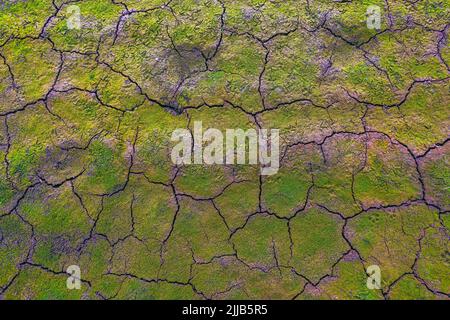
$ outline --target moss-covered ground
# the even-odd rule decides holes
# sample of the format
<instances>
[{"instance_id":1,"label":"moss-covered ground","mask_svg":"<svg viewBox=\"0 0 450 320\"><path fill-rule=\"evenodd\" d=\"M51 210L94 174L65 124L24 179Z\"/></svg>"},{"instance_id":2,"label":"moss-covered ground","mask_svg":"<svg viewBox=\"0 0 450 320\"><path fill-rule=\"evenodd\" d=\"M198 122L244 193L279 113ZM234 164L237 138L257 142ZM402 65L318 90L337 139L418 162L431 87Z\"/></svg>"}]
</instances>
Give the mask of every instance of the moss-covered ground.
<instances>
[{"instance_id":1,"label":"moss-covered ground","mask_svg":"<svg viewBox=\"0 0 450 320\"><path fill-rule=\"evenodd\" d=\"M450 1L215 0L0 0L0 299L450 299L450 89ZM261 176L258 165L176 165L171 162L172 132L179 127L193 130L194 121L202 121L204 129L280 129L280 170L273 176ZM80 291L66 289L67 266L80 265L82 282ZM366 268L378 264L382 274L381 290L368 290ZM369 4L381 7L381 29L369 29L366 24L366 11ZM74 4L80 10L80 28L70 28L71 8Z\"/></svg>"}]
</instances>

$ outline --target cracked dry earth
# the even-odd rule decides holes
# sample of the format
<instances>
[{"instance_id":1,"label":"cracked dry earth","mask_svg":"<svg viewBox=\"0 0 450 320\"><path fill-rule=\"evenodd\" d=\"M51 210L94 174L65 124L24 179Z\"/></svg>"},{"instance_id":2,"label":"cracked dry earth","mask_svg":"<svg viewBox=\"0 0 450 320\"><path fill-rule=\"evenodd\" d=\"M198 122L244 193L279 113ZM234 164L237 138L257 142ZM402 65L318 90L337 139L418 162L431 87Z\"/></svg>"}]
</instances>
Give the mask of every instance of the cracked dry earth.
<instances>
[{"instance_id":1,"label":"cracked dry earth","mask_svg":"<svg viewBox=\"0 0 450 320\"><path fill-rule=\"evenodd\" d=\"M450 264L449 241L450 216L449 125L450 5L448 1L390 1L150 0L2 0L0 8L0 296L7 299L450 299ZM174 166L170 160L171 134L175 128L193 128L194 121L202 121L205 128L280 128L281 167L276 175L261 177L256 166ZM81 266L82 290L66 289L66 269L70 265ZM365 271L370 264L381 267L382 289L368 290ZM368 5L381 6L381 30L367 29L365 16ZM68 6L77 4L81 13L81 29L68 29Z\"/></svg>"}]
</instances>

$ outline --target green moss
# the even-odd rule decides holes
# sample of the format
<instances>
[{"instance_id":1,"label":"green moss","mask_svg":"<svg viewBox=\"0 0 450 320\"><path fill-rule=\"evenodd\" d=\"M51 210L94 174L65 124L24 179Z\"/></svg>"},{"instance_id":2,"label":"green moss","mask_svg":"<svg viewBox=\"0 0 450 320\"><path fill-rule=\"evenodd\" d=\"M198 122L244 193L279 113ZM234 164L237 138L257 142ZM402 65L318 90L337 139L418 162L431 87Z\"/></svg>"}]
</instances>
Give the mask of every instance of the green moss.
<instances>
[{"instance_id":1,"label":"green moss","mask_svg":"<svg viewBox=\"0 0 450 320\"><path fill-rule=\"evenodd\" d=\"M424 152L437 141L441 141L446 139L447 133L445 129L450 122L447 115L447 107L446 98L448 95L449 86L443 83L441 84L437 83L433 85L425 85L419 84L414 87L405 102L399 109L394 108L387 111L377 108L369 110L367 117L367 122L370 127L388 134L405 143L419 155Z\"/></svg>"},{"instance_id":2,"label":"green moss","mask_svg":"<svg viewBox=\"0 0 450 320\"><path fill-rule=\"evenodd\" d=\"M55 122L45 110L43 106L39 104L37 106L29 110L25 113L18 113L9 119L8 125L11 127L11 146L7 156L10 167L10 174L13 181L21 186L27 185L33 178L46 156L49 149L56 137L57 131Z\"/></svg>"},{"instance_id":3,"label":"green moss","mask_svg":"<svg viewBox=\"0 0 450 320\"><path fill-rule=\"evenodd\" d=\"M370 211L360 215L351 220L348 225L350 229L351 236L350 240L354 246L360 253L367 263L378 265L382 273L382 287L384 288L395 280L404 273L410 272L420 246L417 241L425 228L437 222L437 213L422 205L417 205L400 209L385 211Z\"/></svg>"},{"instance_id":4,"label":"green moss","mask_svg":"<svg viewBox=\"0 0 450 320\"><path fill-rule=\"evenodd\" d=\"M337 300L376 300L383 299L383 296L380 290L371 290L367 288L367 275L360 261L354 260L345 260L339 262L336 266L334 273L335 276L329 281L320 286L320 291L324 293L319 298Z\"/></svg>"},{"instance_id":5,"label":"green moss","mask_svg":"<svg viewBox=\"0 0 450 320\"><path fill-rule=\"evenodd\" d=\"M0 239L2 239L0 249L0 267L3 271L0 275L0 283L5 284L12 280L15 275L19 272L18 265L24 261L28 252L31 239L31 229L27 226L23 224L19 217L10 215L0 218Z\"/></svg>"},{"instance_id":6,"label":"green moss","mask_svg":"<svg viewBox=\"0 0 450 320\"><path fill-rule=\"evenodd\" d=\"M344 71L349 86L360 95L360 99L366 101L376 104L388 105L395 101L395 95L387 79L374 67L364 60L356 64L347 66Z\"/></svg>"},{"instance_id":7,"label":"green moss","mask_svg":"<svg viewBox=\"0 0 450 320\"><path fill-rule=\"evenodd\" d=\"M0 1L0 244L0 290L4 299L289 299L444 299L449 287L448 266L449 193L448 144L443 144L448 135L448 64L450 54L443 31L448 23L448 4L442 1L371 1L278 1L146 0L90 0L68 3L64 0ZM173 165L171 133L180 128L192 129L197 120L207 129L280 129L280 168L276 175L260 177L260 165ZM367 289L365 267L374 264L381 266L383 293ZM67 290L65 269L72 264L80 265L84 280L82 290ZM383 32L367 28L367 6L380 5ZM68 29L69 7L73 5L80 7L81 29ZM362 261L347 242L361 254Z\"/></svg>"},{"instance_id":8,"label":"green moss","mask_svg":"<svg viewBox=\"0 0 450 320\"><path fill-rule=\"evenodd\" d=\"M181 174L176 180L176 184L181 192L187 193L195 196L204 198L213 197L219 194L224 187L232 181L227 176L227 170L223 166L217 165L206 166L200 165L192 165L184 168Z\"/></svg>"},{"instance_id":9,"label":"green moss","mask_svg":"<svg viewBox=\"0 0 450 320\"><path fill-rule=\"evenodd\" d=\"M116 186L119 181L115 171L111 164L114 158L113 154L113 150L104 144L98 142L94 142L90 151L91 156L93 160L92 162L93 168L93 173L92 180L100 180L105 185L106 189L110 189L115 186Z\"/></svg>"},{"instance_id":10,"label":"green moss","mask_svg":"<svg viewBox=\"0 0 450 320\"><path fill-rule=\"evenodd\" d=\"M299 214L291 220L290 226L293 244L292 251L293 249L292 264L297 272L305 276L312 281L317 281L323 275L331 272L332 265L336 263L343 253L348 250L348 246L341 236L341 230L343 223L336 218L318 209L312 208L305 212Z\"/></svg>"},{"instance_id":11,"label":"green moss","mask_svg":"<svg viewBox=\"0 0 450 320\"><path fill-rule=\"evenodd\" d=\"M0 182L0 207L2 207L9 202L12 197L13 197L14 193L10 186L8 186L4 181Z\"/></svg>"},{"instance_id":12,"label":"green moss","mask_svg":"<svg viewBox=\"0 0 450 320\"><path fill-rule=\"evenodd\" d=\"M316 42L312 40L307 32L298 32L285 37L280 38L275 41L271 50L270 58L265 69L264 80L263 84L266 92L267 89L267 103L274 106L278 103L290 101L312 95L315 91L318 84L320 68L318 61L321 54L318 50ZM300 47L305 49L300 50L295 49Z\"/></svg>"},{"instance_id":13,"label":"green moss","mask_svg":"<svg viewBox=\"0 0 450 320\"><path fill-rule=\"evenodd\" d=\"M233 236L232 240L238 253L239 257L252 266L262 267L267 269L276 266L277 262L281 265L286 265L289 258L289 236L286 222L270 216L253 216L243 229L238 230Z\"/></svg>"},{"instance_id":14,"label":"green moss","mask_svg":"<svg viewBox=\"0 0 450 320\"><path fill-rule=\"evenodd\" d=\"M6 293L5 296L6 299L18 299L25 300L29 299L40 300L78 300L82 298L83 293L87 288L86 284L82 283L82 290L68 290L66 286L67 274L55 275L53 273L42 270L37 267L28 267L22 271ZM29 279L33 279L33 281L29 281Z\"/></svg>"},{"instance_id":15,"label":"green moss","mask_svg":"<svg viewBox=\"0 0 450 320\"><path fill-rule=\"evenodd\" d=\"M425 175L426 187L429 192L428 197L432 199L432 201L437 203L444 208L448 208L450 205L450 192L449 188L450 182L450 173L446 156L445 156L430 161L425 163Z\"/></svg>"},{"instance_id":16,"label":"green moss","mask_svg":"<svg viewBox=\"0 0 450 320\"><path fill-rule=\"evenodd\" d=\"M2 8L0 12L0 42L4 42L10 36L22 37L27 36L37 36L49 15L53 12L53 8L51 2L44 0L32 0L28 1L17 1L13 2L9 1L1 4Z\"/></svg>"},{"instance_id":17,"label":"green moss","mask_svg":"<svg viewBox=\"0 0 450 320\"><path fill-rule=\"evenodd\" d=\"M295 213L296 209L300 209L305 203L308 190L311 185L311 179L310 175L299 168L295 171L290 168L283 168L277 174L266 179L264 183L262 197L265 207L271 212L277 213L283 216L289 216Z\"/></svg>"},{"instance_id":18,"label":"green moss","mask_svg":"<svg viewBox=\"0 0 450 320\"><path fill-rule=\"evenodd\" d=\"M384 140L375 140L371 145L368 151L368 159L365 168L355 176L354 189L356 199L360 200L367 206L373 206L379 204L385 205L390 204L399 204L411 199L416 199L420 197L420 184L418 180L418 175L412 158L406 162L404 158L410 156L403 150L399 149L398 145L394 145L383 139Z\"/></svg>"},{"instance_id":19,"label":"green moss","mask_svg":"<svg viewBox=\"0 0 450 320\"><path fill-rule=\"evenodd\" d=\"M433 300L437 298L432 293L427 290L427 288L411 275L407 275L400 279L391 290L389 294L389 298L395 300Z\"/></svg>"},{"instance_id":20,"label":"green moss","mask_svg":"<svg viewBox=\"0 0 450 320\"><path fill-rule=\"evenodd\" d=\"M450 278L441 276L450 268L450 253L449 248L448 233L441 229L434 228L425 230L425 236L422 241L422 249L419 260L417 264L417 273L435 290L446 293L450 285Z\"/></svg>"},{"instance_id":21,"label":"green moss","mask_svg":"<svg viewBox=\"0 0 450 320\"><path fill-rule=\"evenodd\" d=\"M149 247L143 242L134 237L128 237L124 240L119 242L116 246L115 254L112 258L111 264L112 272L119 274L132 274L144 278L152 279L158 277L158 272L161 264L159 252L159 247Z\"/></svg>"},{"instance_id":22,"label":"green moss","mask_svg":"<svg viewBox=\"0 0 450 320\"><path fill-rule=\"evenodd\" d=\"M388 23L386 16L385 5L384 1L363 0L363 1L348 3L337 3L336 8L339 12L334 22L339 28L339 34L345 38L355 43L362 43L368 40L378 32L386 28ZM367 8L372 5L380 7L380 15L381 26L380 30L370 29L367 26Z\"/></svg>"},{"instance_id":23,"label":"green moss","mask_svg":"<svg viewBox=\"0 0 450 320\"><path fill-rule=\"evenodd\" d=\"M214 201L225 218L230 228L234 229L244 224L248 215L252 214L258 210L258 200L259 188L257 182L243 182L241 183L233 184L222 194Z\"/></svg>"},{"instance_id":24,"label":"green moss","mask_svg":"<svg viewBox=\"0 0 450 320\"><path fill-rule=\"evenodd\" d=\"M65 4L61 9L51 25L49 26L47 31L52 39L58 47L62 48L67 51L74 50L81 52L92 52L96 50L100 37L104 37L111 28L109 27L117 22L117 18L122 10L120 6L112 5L108 0L89 0L85 1ZM80 28L69 28L69 21L73 13L68 9L75 5L79 8L80 16Z\"/></svg>"},{"instance_id":25,"label":"green moss","mask_svg":"<svg viewBox=\"0 0 450 320\"><path fill-rule=\"evenodd\" d=\"M184 197L180 203L181 208L178 214L174 228L173 238L177 238L180 242L182 237L190 246L196 258L202 261L208 261L216 255L232 252L231 244L228 242L229 233L223 221L218 213L214 211L211 205L206 202L197 203Z\"/></svg>"},{"instance_id":26,"label":"green moss","mask_svg":"<svg viewBox=\"0 0 450 320\"><path fill-rule=\"evenodd\" d=\"M10 41L3 49L3 53L8 62L12 65L12 71L15 76L15 80L18 86L19 93L24 98L26 102L32 102L43 97L50 89L56 77L57 68L60 63L59 54L51 50L51 44L42 40L33 40L25 39Z\"/></svg>"}]
</instances>

